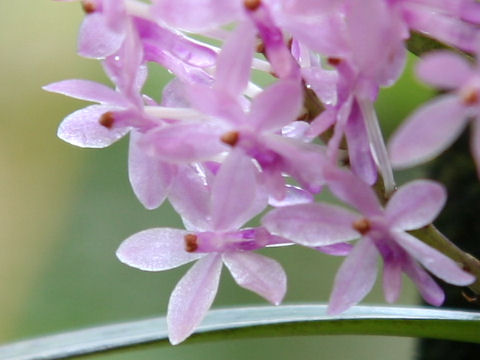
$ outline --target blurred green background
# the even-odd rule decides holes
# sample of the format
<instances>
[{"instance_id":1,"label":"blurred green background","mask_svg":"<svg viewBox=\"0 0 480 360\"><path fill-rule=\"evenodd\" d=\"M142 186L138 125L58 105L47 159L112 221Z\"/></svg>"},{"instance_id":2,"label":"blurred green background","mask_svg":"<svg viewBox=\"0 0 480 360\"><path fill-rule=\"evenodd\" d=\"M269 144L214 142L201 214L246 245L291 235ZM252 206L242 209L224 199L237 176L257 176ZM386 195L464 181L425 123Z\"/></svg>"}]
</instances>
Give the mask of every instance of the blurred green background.
<instances>
[{"instance_id":1,"label":"blurred green background","mask_svg":"<svg viewBox=\"0 0 480 360\"><path fill-rule=\"evenodd\" d=\"M136 200L129 186L127 176L127 143L126 139L103 151L76 148L56 139L56 129L62 118L85 105L81 102L44 92L40 86L56 81L69 78L86 78L108 83L101 70L99 63L76 56L76 36L83 14L78 3L58 3L48 0L0 1L1 88L0 99L3 128L0 155L0 190L1 194L0 219L0 343L77 328L165 314L169 294L187 267L164 273L142 272L125 266L116 260L114 252L123 239L136 232L151 227L180 226L180 221L168 204L156 211L146 211ZM316 359L320 358L347 359L410 359L415 350L412 339L378 337L326 337L242 340L199 345L183 345L165 348L154 348L97 357L104 359L249 359L281 358ZM285 302L327 302L335 272L342 260L298 247L271 249L266 252L281 262L289 275L289 291ZM378 109L387 133L420 102L432 95L429 91L413 82L411 68L399 85L382 93ZM265 303L262 299L236 286L225 270L214 307ZM149 81L146 92L159 100L164 71L152 68L155 81ZM407 279L400 304L416 304L417 296ZM383 303L380 286L376 286L375 290L363 303Z\"/></svg>"}]
</instances>

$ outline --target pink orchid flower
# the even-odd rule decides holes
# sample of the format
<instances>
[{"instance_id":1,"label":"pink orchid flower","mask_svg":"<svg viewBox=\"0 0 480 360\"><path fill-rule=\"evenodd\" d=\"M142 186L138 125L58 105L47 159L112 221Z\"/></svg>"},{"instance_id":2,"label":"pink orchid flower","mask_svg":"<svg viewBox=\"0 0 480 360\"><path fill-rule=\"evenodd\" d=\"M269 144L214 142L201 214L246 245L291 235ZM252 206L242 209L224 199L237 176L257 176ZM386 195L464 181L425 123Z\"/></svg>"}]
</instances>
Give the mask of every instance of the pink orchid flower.
<instances>
[{"instance_id":1,"label":"pink orchid flower","mask_svg":"<svg viewBox=\"0 0 480 360\"><path fill-rule=\"evenodd\" d=\"M475 279L472 275L464 271L451 259L412 236L407 232L429 225L435 218L445 203L446 197L445 191L441 185L428 180L417 180L399 188L383 209L372 188L349 172L332 168L326 175L329 187L336 196L359 210L361 215L337 206L317 203L293 206L274 210L265 216L262 221L267 230L274 234L306 246L324 246L346 241L361 237L340 268L336 276L328 310L330 314L338 314L359 302L369 293L375 282L377 274L377 259L380 254L384 262L383 275L383 285L385 298L389 302L396 302L401 290L401 275L404 271L415 283L424 299L432 305L439 306L443 303L444 295L442 290L418 263L439 278L451 284L462 286L471 284Z\"/></svg>"},{"instance_id":2,"label":"pink orchid flower","mask_svg":"<svg viewBox=\"0 0 480 360\"><path fill-rule=\"evenodd\" d=\"M175 209L181 213L185 224L188 230L165 228L149 229L138 233L125 240L117 251L118 258L128 265L147 271L161 271L177 267L191 261L198 260L176 286L170 298L167 315L170 342L176 345L189 336L203 319L214 300L218 287L222 267L222 263L226 265L238 285L255 292L274 304L280 304L286 292L286 275L280 264L273 260L251 251L273 244L287 241L271 235L264 228L239 229L242 224L259 213L266 206L266 197L257 190L256 181L257 171L252 162L237 151L232 154L221 166L216 175L207 170L201 175L190 166L183 167L178 175L169 197ZM243 171L234 174L231 169L236 169L240 164Z\"/></svg>"}]
</instances>

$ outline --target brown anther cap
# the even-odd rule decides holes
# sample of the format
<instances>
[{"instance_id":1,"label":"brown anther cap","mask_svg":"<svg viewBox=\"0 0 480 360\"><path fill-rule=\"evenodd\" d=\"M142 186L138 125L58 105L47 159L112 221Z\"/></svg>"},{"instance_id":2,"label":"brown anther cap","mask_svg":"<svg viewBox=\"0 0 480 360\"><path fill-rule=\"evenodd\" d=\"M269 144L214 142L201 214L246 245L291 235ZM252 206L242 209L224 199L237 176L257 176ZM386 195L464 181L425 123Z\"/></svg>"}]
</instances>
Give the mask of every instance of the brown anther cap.
<instances>
[{"instance_id":1,"label":"brown anther cap","mask_svg":"<svg viewBox=\"0 0 480 360\"><path fill-rule=\"evenodd\" d=\"M236 131L231 131L222 135L220 139L221 139L221 141L233 147L236 145L239 139L239 133Z\"/></svg>"},{"instance_id":2,"label":"brown anther cap","mask_svg":"<svg viewBox=\"0 0 480 360\"><path fill-rule=\"evenodd\" d=\"M184 236L185 244L185 250L188 252L194 252L198 249L197 236L194 234L188 234Z\"/></svg>"},{"instance_id":3,"label":"brown anther cap","mask_svg":"<svg viewBox=\"0 0 480 360\"><path fill-rule=\"evenodd\" d=\"M329 57L327 60L328 64L335 67L339 65L342 61L342 59L340 58L333 57Z\"/></svg>"},{"instance_id":4,"label":"brown anther cap","mask_svg":"<svg viewBox=\"0 0 480 360\"><path fill-rule=\"evenodd\" d=\"M244 0L244 4L245 8L251 11L255 11L261 4L261 0Z\"/></svg>"},{"instance_id":5,"label":"brown anther cap","mask_svg":"<svg viewBox=\"0 0 480 360\"><path fill-rule=\"evenodd\" d=\"M260 53L264 54L266 49L265 46L264 42L262 41L260 41L257 46L256 48L256 52L259 53Z\"/></svg>"},{"instance_id":6,"label":"brown anther cap","mask_svg":"<svg viewBox=\"0 0 480 360\"><path fill-rule=\"evenodd\" d=\"M96 7L94 2L86 0L82 1L82 7L85 12L85 13L90 14L96 11Z\"/></svg>"},{"instance_id":7,"label":"brown anther cap","mask_svg":"<svg viewBox=\"0 0 480 360\"><path fill-rule=\"evenodd\" d=\"M479 92L474 89L473 89L469 91L462 96L462 102L466 105L473 105L478 104L480 99L478 93Z\"/></svg>"},{"instance_id":8,"label":"brown anther cap","mask_svg":"<svg viewBox=\"0 0 480 360\"><path fill-rule=\"evenodd\" d=\"M368 219L364 218L357 220L353 223L353 228L359 232L360 234L364 235L370 231L371 227L371 225Z\"/></svg>"},{"instance_id":9,"label":"brown anther cap","mask_svg":"<svg viewBox=\"0 0 480 360\"><path fill-rule=\"evenodd\" d=\"M115 120L113 112L106 112L100 117L99 122L101 125L109 129L111 129L113 126Z\"/></svg>"}]
</instances>

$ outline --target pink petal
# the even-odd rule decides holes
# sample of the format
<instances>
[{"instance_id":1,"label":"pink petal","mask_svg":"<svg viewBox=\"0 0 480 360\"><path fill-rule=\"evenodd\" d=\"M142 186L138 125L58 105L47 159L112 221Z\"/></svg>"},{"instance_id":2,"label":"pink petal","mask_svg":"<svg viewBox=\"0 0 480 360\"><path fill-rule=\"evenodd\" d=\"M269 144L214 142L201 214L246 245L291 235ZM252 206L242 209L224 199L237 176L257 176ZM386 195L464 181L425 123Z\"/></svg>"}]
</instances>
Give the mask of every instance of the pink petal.
<instances>
[{"instance_id":1,"label":"pink petal","mask_svg":"<svg viewBox=\"0 0 480 360\"><path fill-rule=\"evenodd\" d=\"M448 283L460 286L465 286L470 284L475 280L474 276L464 271L458 266L456 262L451 259L437 250L432 248L409 234L404 232L395 232L394 236L397 243L434 275Z\"/></svg>"},{"instance_id":2,"label":"pink petal","mask_svg":"<svg viewBox=\"0 0 480 360\"><path fill-rule=\"evenodd\" d=\"M393 227L398 229L407 230L411 230L420 228L429 224L437 217L444 205L447 197L445 189L441 184L427 180L419 180L409 183L401 187L395 192L389 201L386 208L386 215Z\"/></svg>"},{"instance_id":3,"label":"pink petal","mask_svg":"<svg viewBox=\"0 0 480 360\"><path fill-rule=\"evenodd\" d=\"M192 84L185 88L186 94L192 106L205 114L219 118L231 124L235 125L244 124L245 120L244 112L237 98L232 97L228 92L223 91L219 91L203 84Z\"/></svg>"},{"instance_id":4,"label":"pink petal","mask_svg":"<svg viewBox=\"0 0 480 360\"><path fill-rule=\"evenodd\" d=\"M431 11L431 9L410 1L402 7L406 10L406 15L410 27L416 30L431 36L441 41L459 48L466 51L473 52L475 51L476 38L478 37L478 29L477 25L468 23L456 17L449 16L449 14L443 14L437 11Z\"/></svg>"},{"instance_id":5,"label":"pink petal","mask_svg":"<svg viewBox=\"0 0 480 360\"><path fill-rule=\"evenodd\" d=\"M303 121L295 121L283 127L281 131L282 135L288 138L296 139L300 140L304 140L306 137L310 127L310 123Z\"/></svg>"},{"instance_id":6,"label":"pink petal","mask_svg":"<svg viewBox=\"0 0 480 360\"><path fill-rule=\"evenodd\" d=\"M313 138L321 134L334 125L337 119L337 109L330 107L325 110L313 120L307 133L307 137Z\"/></svg>"},{"instance_id":7,"label":"pink petal","mask_svg":"<svg viewBox=\"0 0 480 360\"><path fill-rule=\"evenodd\" d=\"M214 28L218 26L226 24L236 19L241 13L242 8L240 2L235 1L215 0L155 0L153 10L155 16L172 26L184 30L196 32L202 30Z\"/></svg>"},{"instance_id":8,"label":"pink petal","mask_svg":"<svg viewBox=\"0 0 480 360\"><path fill-rule=\"evenodd\" d=\"M300 71L302 71L302 75L305 80L311 87L314 91L323 104L331 105L335 105L337 102L337 92L338 72L330 70L326 70L319 66L314 67L304 68Z\"/></svg>"},{"instance_id":9,"label":"pink petal","mask_svg":"<svg viewBox=\"0 0 480 360\"><path fill-rule=\"evenodd\" d=\"M384 294L385 298L388 303L393 303L397 301L401 291L402 287L402 269L399 262L395 261L390 261L384 260L383 277L383 286Z\"/></svg>"},{"instance_id":10,"label":"pink petal","mask_svg":"<svg viewBox=\"0 0 480 360\"><path fill-rule=\"evenodd\" d=\"M314 16L319 13L322 14L326 12L330 11L336 8L340 2L337 0L282 0L278 3L283 5L283 10L289 14L303 16Z\"/></svg>"},{"instance_id":11,"label":"pink petal","mask_svg":"<svg viewBox=\"0 0 480 360\"><path fill-rule=\"evenodd\" d=\"M316 14L314 21L307 22L301 17L298 18L289 16L289 14L284 15L279 22L286 32L291 33L297 39L312 49L322 54L328 54L334 57L342 57L346 56L348 47L345 30L345 18L343 13L339 11L328 14Z\"/></svg>"},{"instance_id":12,"label":"pink petal","mask_svg":"<svg viewBox=\"0 0 480 360\"><path fill-rule=\"evenodd\" d=\"M169 193L169 200L177 213L181 214L183 220L187 228L201 231L208 230L212 230L210 224L210 189L205 179L205 175L201 173L194 166L183 166L178 169L178 173L172 186Z\"/></svg>"},{"instance_id":13,"label":"pink petal","mask_svg":"<svg viewBox=\"0 0 480 360\"><path fill-rule=\"evenodd\" d=\"M418 77L427 83L436 87L447 89L454 89L459 87L467 81L473 74L473 70L469 63L462 57L449 51L438 51L423 56L417 66L416 71Z\"/></svg>"},{"instance_id":14,"label":"pink petal","mask_svg":"<svg viewBox=\"0 0 480 360\"><path fill-rule=\"evenodd\" d=\"M302 187L311 192L316 193L320 192L325 182L323 170L326 159L322 146L307 143L295 139L287 138L273 134L264 137L266 146L281 156L283 168L281 170L296 179Z\"/></svg>"},{"instance_id":15,"label":"pink petal","mask_svg":"<svg viewBox=\"0 0 480 360\"><path fill-rule=\"evenodd\" d=\"M267 257L258 254L246 252L230 252L223 254L223 261L230 271L234 279L238 285L254 292L263 297L275 305L279 305L283 299L286 292L287 278L282 266L276 261Z\"/></svg>"},{"instance_id":16,"label":"pink petal","mask_svg":"<svg viewBox=\"0 0 480 360\"><path fill-rule=\"evenodd\" d=\"M166 198L169 188L172 183L176 173L176 166L171 164L166 163L148 155L144 151L138 144L138 142L142 135L132 131L130 137L129 157L128 160L129 179L133 189L137 197L144 206L148 209L154 209L161 205Z\"/></svg>"},{"instance_id":17,"label":"pink petal","mask_svg":"<svg viewBox=\"0 0 480 360\"><path fill-rule=\"evenodd\" d=\"M263 91L253 99L249 117L251 122L258 131L277 130L295 121L299 115L303 102L303 91L298 81L287 79L289 80L280 80Z\"/></svg>"},{"instance_id":18,"label":"pink petal","mask_svg":"<svg viewBox=\"0 0 480 360\"><path fill-rule=\"evenodd\" d=\"M233 230L238 228L257 213L252 213L252 209L257 209L255 203L257 190L256 175L256 169L253 163L249 157L245 156L241 150L233 150L229 155L222 165L214 180L212 188L211 207L212 225L215 230ZM264 204L266 207L266 200Z\"/></svg>"},{"instance_id":19,"label":"pink petal","mask_svg":"<svg viewBox=\"0 0 480 360\"><path fill-rule=\"evenodd\" d=\"M401 49L403 48L402 29L398 17L388 7L385 1L369 0L362 1L346 1L346 25L350 41L350 48L352 52L352 60L358 70L366 80L380 81L386 85L391 84L394 78L400 74L403 67L405 52Z\"/></svg>"},{"instance_id":20,"label":"pink petal","mask_svg":"<svg viewBox=\"0 0 480 360\"><path fill-rule=\"evenodd\" d=\"M462 105L456 95L445 95L436 98L422 107L406 120L393 136L389 144L389 149L392 165L398 168L403 168L413 166L431 160L452 144L462 131L467 121L466 107Z\"/></svg>"},{"instance_id":21,"label":"pink petal","mask_svg":"<svg viewBox=\"0 0 480 360\"><path fill-rule=\"evenodd\" d=\"M120 139L130 130L127 127L108 129L99 123L101 116L107 112L116 110L109 106L93 105L77 111L66 117L60 125L57 134L59 138L75 146L90 148L103 148L108 146Z\"/></svg>"},{"instance_id":22,"label":"pink petal","mask_svg":"<svg viewBox=\"0 0 480 360\"><path fill-rule=\"evenodd\" d=\"M215 51L209 48L191 40L179 33L160 26L154 22L138 18L134 18L135 27L141 39L143 44L150 48L150 50L156 53L167 52L171 54L175 59L195 67L211 67L215 65L217 55Z\"/></svg>"},{"instance_id":23,"label":"pink petal","mask_svg":"<svg viewBox=\"0 0 480 360\"><path fill-rule=\"evenodd\" d=\"M409 258L407 263L404 266L404 270L406 274L410 277L417 287L424 300L431 305L438 306L442 305L445 297L445 295L442 289L423 268L420 267L413 259Z\"/></svg>"},{"instance_id":24,"label":"pink petal","mask_svg":"<svg viewBox=\"0 0 480 360\"><path fill-rule=\"evenodd\" d=\"M78 53L82 56L90 58L103 58L111 55L120 48L125 37L125 32L121 32L113 31L108 25L105 16L101 13L97 12L86 16L82 24L79 32L78 49Z\"/></svg>"},{"instance_id":25,"label":"pink petal","mask_svg":"<svg viewBox=\"0 0 480 360\"><path fill-rule=\"evenodd\" d=\"M271 16L271 9L263 4L261 4L253 10L246 7L246 12L258 30L258 35L265 46L265 50L266 56L272 67L274 73L280 78L299 78L300 74L298 65L294 59L289 48L285 44L283 33Z\"/></svg>"},{"instance_id":26,"label":"pink petal","mask_svg":"<svg viewBox=\"0 0 480 360\"><path fill-rule=\"evenodd\" d=\"M325 175L330 189L335 196L358 209L360 211L366 216L371 216L380 215L382 211L380 204L373 190L367 184L350 172L338 169L330 168Z\"/></svg>"},{"instance_id":27,"label":"pink petal","mask_svg":"<svg viewBox=\"0 0 480 360\"><path fill-rule=\"evenodd\" d=\"M142 231L133 235L124 241L117 250L116 254L120 261L130 266L146 271L161 271L171 269L182 265L205 256L205 254L191 253L185 251L185 244L184 237L188 232L184 230L173 229L169 228L155 228Z\"/></svg>"},{"instance_id":28,"label":"pink petal","mask_svg":"<svg viewBox=\"0 0 480 360\"><path fill-rule=\"evenodd\" d=\"M213 302L218 289L222 265L221 257L215 254L211 254L199 260L178 283L171 295L168 307L167 318L167 322L170 342L175 345L183 341L194 332L195 329L203 319Z\"/></svg>"},{"instance_id":29,"label":"pink petal","mask_svg":"<svg viewBox=\"0 0 480 360\"><path fill-rule=\"evenodd\" d=\"M119 93L108 87L102 84L91 81L78 79L73 79L69 80L65 80L47 85L43 87L44 90L83 100L101 103L102 104L109 104L113 105L124 106L128 103L124 97Z\"/></svg>"},{"instance_id":30,"label":"pink petal","mask_svg":"<svg viewBox=\"0 0 480 360\"><path fill-rule=\"evenodd\" d=\"M352 224L359 216L347 210L336 206L316 203L307 204L295 205L272 210L262 219L262 223L272 234L284 237L299 244L311 247L324 246L341 242L352 240L360 236L353 228Z\"/></svg>"},{"instance_id":31,"label":"pink petal","mask_svg":"<svg viewBox=\"0 0 480 360\"><path fill-rule=\"evenodd\" d=\"M353 244L347 243L341 242L343 243L338 243L330 245L317 247L314 247L315 250L322 252L329 255L336 256L346 256L350 253L353 248Z\"/></svg>"},{"instance_id":32,"label":"pink petal","mask_svg":"<svg viewBox=\"0 0 480 360\"><path fill-rule=\"evenodd\" d=\"M148 134L143 138L142 143L146 151L164 161L182 163L203 161L211 158L227 149L225 145L220 141L221 134L225 131L216 124L209 122L196 122L194 123L188 123L176 124L159 129Z\"/></svg>"},{"instance_id":33,"label":"pink petal","mask_svg":"<svg viewBox=\"0 0 480 360\"><path fill-rule=\"evenodd\" d=\"M310 193L298 187L290 185L284 185L286 192L284 197L281 201L273 197L269 198L269 203L271 206L278 207L288 206L302 204L310 203L314 202L314 196Z\"/></svg>"},{"instance_id":34,"label":"pink petal","mask_svg":"<svg viewBox=\"0 0 480 360\"><path fill-rule=\"evenodd\" d=\"M343 312L363 299L371 290L375 282L377 274L377 266L378 252L370 239L366 238L361 238L339 269L335 278L333 291L332 291L327 312L331 315L335 315Z\"/></svg>"},{"instance_id":35,"label":"pink petal","mask_svg":"<svg viewBox=\"0 0 480 360\"><path fill-rule=\"evenodd\" d=\"M253 27L249 22L244 22L239 25L225 42L218 56L215 77L215 88L220 91L224 91L233 96L241 96L246 88L250 78L251 65L254 53L255 41L255 32Z\"/></svg>"},{"instance_id":36,"label":"pink petal","mask_svg":"<svg viewBox=\"0 0 480 360\"><path fill-rule=\"evenodd\" d=\"M109 28L117 32L121 32L126 23L127 17L125 6L125 2L116 0L103 0L102 2L104 17L105 15L105 20Z\"/></svg>"},{"instance_id":37,"label":"pink petal","mask_svg":"<svg viewBox=\"0 0 480 360\"><path fill-rule=\"evenodd\" d=\"M357 103L355 102L353 106L347 123L345 127L345 135L348 143L350 164L353 172L369 185L373 185L377 179L377 168L370 149L370 143L364 121Z\"/></svg>"}]
</instances>

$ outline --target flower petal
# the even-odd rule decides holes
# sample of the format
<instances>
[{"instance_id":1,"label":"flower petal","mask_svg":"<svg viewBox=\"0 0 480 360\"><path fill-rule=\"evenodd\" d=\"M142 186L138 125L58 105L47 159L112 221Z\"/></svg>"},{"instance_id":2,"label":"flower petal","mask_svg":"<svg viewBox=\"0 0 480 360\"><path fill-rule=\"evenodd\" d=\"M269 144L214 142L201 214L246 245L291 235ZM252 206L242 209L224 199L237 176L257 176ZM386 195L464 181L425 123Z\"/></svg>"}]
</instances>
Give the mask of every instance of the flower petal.
<instances>
[{"instance_id":1,"label":"flower petal","mask_svg":"<svg viewBox=\"0 0 480 360\"><path fill-rule=\"evenodd\" d=\"M370 149L370 143L364 121L358 104L354 102L348 121L345 127L345 135L347 140L349 151L348 153L351 166L353 172L369 185L373 185L377 179L377 168Z\"/></svg>"},{"instance_id":2,"label":"flower petal","mask_svg":"<svg viewBox=\"0 0 480 360\"><path fill-rule=\"evenodd\" d=\"M467 114L466 109L460 102L456 95L445 95L439 97L422 107L406 120L393 136L389 144L389 149L392 165L398 168L403 168L416 165L432 159L442 152L453 143L463 129L467 121Z\"/></svg>"},{"instance_id":3,"label":"flower petal","mask_svg":"<svg viewBox=\"0 0 480 360\"><path fill-rule=\"evenodd\" d=\"M397 243L408 253L419 262L428 270L433 274L439 278L450 284L461 286L465 286L470 284L475 280L474 276L464 271L451 259L437 250L427 245L421 241L405 232L395 232L394 237Z\"/></svg>"},{"instance_id":4,"label":"flower petal","mask_svg":"<svg viewBox=\"0 0 480 360\"><path fill-rule=\"evenodd\" d=\"M404 264L403 268L406 274L410 277L417 287L424 300L431 305L438 306L442 305L445 298L445 294L441 287L437 284L427 272L412 259L408 257L407 263Z\"/></svg>"},{"instance_id":5,"label":"flower petal","mask_svg":"<svg viewBox=\"0 0 480 360\"><path fill-rule=\"evenodd\" d=\"M226 150L226 146L219 140L223 131L217 124L210 122L196 122L194 123L184 123L167 126L151 132L143 138L142 143L146 151L162 160L170 162L183 163L196 162L210 159L214 156Z\"/></svg>"},{"instance_id":6,"label":"flower petal","mask_svg":"<svg viewBox=\"0 0 480 360\"><path fill-rule=\"evenodd\" d=\"M254 53L255 39L255 32L253 26L247 22L240 23L232 34L225 42L218 56L215 77L215 88L220 91L229 93L233 97L241 96L246 88L250 78L251 66Z\"/></svg>"},{"instance_id":7,"label":"flower petal","mask_svg":"<svg viewBox=\"0 0 480 360\"><path fill-rule=\"evenodd\" d=\"M440 51L429 53L422 57L416 68L416 73L418 77L427 83L436 87L447 89L454 89L459 87L473 75L473 70L468 62L460 56L449 51Z\"/></svg>"},{"instance_id":8,"label":"flower petal","mask_svg":"<svg viewBox=\"0 0 480 360\"><path fill-rule=\"evenodd\" d=\"M125 37L125 32L123 31L118 32L111 29L108 25L105 17L100 11L86 16L79 30L78 49L79 55L89 58L103 58L112 54L120 48Z\"/></svg>"},{"instance_id":9,"label":"flower petal","mask_svg":"<svg viewBox=\"0 0 480 360\"><path fill-rule=\"evenodd\" d=\"M191 253L185 251L185 244L184 237L188 232L183 230L168 228L152 228L135 234L123 241L116 253L120 261L130 266L146 271L161 271L171 269L205 256L205 254Z\"/></svg>"},{"instance_id":10,"label":"flower petal","mask_svg":"<svg viewBox=\"0 0 480 360\"><path fill-rule=\"evenodd\" d=\"M222 264L221 257L216 254L211 254L199 260L178 283L171 295L168 307L167 318L167 322L170 342L175 345L185 340L195 329L203 319L213 302L218 289Z\"/></svg>"},{"instance_id":11,"label":"flower petal","mask_svg":"<svg viewBox=\"0 0 480 360\"><path fill-rule=\"evenodd\" d=\"M316 203L311 203L284 207L272 210L262 219L262 224L273 234L281 236L300 244L311 247L324 246L352 240L359 237L359 234L354 230L352 225L359 216L345 209L336 206Z\"/></svg>"},{"instance_id":12,"label":"flower petal","mask_svg":"<svg viewBox=\"0 0 480 360\"><path fill-rule=\"evenodd\" d=\"M258 254L247 252L230 252L223 254L223 259L225 264L228 268L237 284L242 287L252 291L263 297L275 305L279 305L283 299L286 292L287 280L285 272L280 264L276 261L267 257Z\"/></svg>"},{"instance_id":13,"label":"flower petal","mask_svg":"<svg viewBox=\"0 0 480 360\"><path fill-rule=\"evenodd\" d=\"M212 188L211 203L211 207L212 225L215 230L233 230L238 228L258 213L258 208L255 203L257 196L256 169L250 158L244 155L242 151L234 149L223 163L214 180ZM263 206L267 205L266 198ZM255 213L251 212L255 209Z\"/></svg>"},{"instance_id":14,"label":"flower petal","mask_svg":"<svg viewBox=\"0 0 480 360\"><path fill-rule=\"evenodd\" d=\"M349 243L343 242L335 244L317 247L314 247L315 250L322 252L329 255L336 256L346 256L350 253L353 248L353 245Z\"/></svg>"},{"instance_id":15,"label":"flower petal","mask_svg":"<svg viewBox=\"0 0 480 360\"><path fill-rule=\"evenodd\" d=\"M270 86L253 99L250 114L251 123L255 124L255 128L259 131L272 130L278 130L296 120L300 112L303 101L303 92L299 82L291 79L280 80Z\"/></svg>"},{"instance_id":16,"label":"flower petal","mask_svg":"<svg viewBox=\"0 0 480 360\"><path fill-rule=\"evenodd\" d=\"M331 294L327 312L331 315L336 315L346 310L360 301L370 292L375 282L377 274L377 260L379 254L371 240L367 238L362 238L355 246L338 271L334 283L334 288Z\"/></svg>"},{"instance_id":17,"label":"flower petal","mask_svg":"<svg viewBox=\"0 0 480 360\"><path fill-rule=\"evenodd\" d=\"M180 214L187 228L201 231L212 230L210 227L210 189L206 181L204 174L200 173L197 169L191 166L183 166L179 168L178 173L172 186L169 193L169 200L176 212Z\"/></svg>"},{"instance_id":18,"label":"flower petal","mask_svg":"<svg viewBox=\"0 0 480 360\"><path fill-rule=\"evenodd\" d=\"M325 174L330 189L335 196L356 208L366 216L371 216L380 215L382 211L380 204L373 190L364 182L360 178L356 177L353 173L335 168L329 168Z\"/></svg>"},{"instance_id":19,"label":"flower petal","mask_svg":"<svg viewBox=\"0 0 480 360\"><path fill-rule=\"evenodd\" d=\"M323 165L325 164L326 158L322 147L318 145L306 143L296 139L287 138L273 134L270 134L263 139L267 147L282 157L282 171L290 175L298 181L301 186L312 193L316 193L320 192L325 182L323 174Z\"/></svg>"},{"instance_id":20,"label":"flower petal","mask_svg":"<svg viewBox=\"0 0 480 360\"><path fill-rule=\"evenodd\" d=\"M202 84L190 84L184 88L187 97L193 107L205 114L219 118L226 122L237 126L244 124L245 120L244 112L237 98L232 97L228 92L218 90Z\"/></svg>"},{"instance_id":21,"label":"flower petal","mask_svg":"<svg viewBox=\"0 0 480 360\"><path fill-rule=\"evenodd\" d=\"M129 179L135 194L142 204L148 209L154 209L161 205L165 199L176 173L176 166L162 161L148 155L144 151L144 149L139 146L138 141L143 136L139 133L132 131L130 137L129 157L128 160Z\"/></svg>"},{"instance_id":22,"label":"flower petal","mask_svg":"<svg viewBox=\"0 0 480 360\"><path fill-rule=\"evenodd\" d=\"M286 184L284 187L286 191L283 199L279 200L273 197L269 197L269 205L276 207L281 207L301 204L310 203L314 202L314 196L310 193L298 187L291 185Z\"/></svg>"},{"instance_id":23,"label":"flower petal","mask_svg":"<svg viewBox=\"0 0 480 360\"><path fill-rule=\"evenodd\" d=\"M207 29L215 28L233 21L240 15L242 10L240 2L235 1L215 0L155 0L153 7L153 13L162 21L164 21L173 27L184 30L196 32Z\"/></svg>"},{"instance_id":24,"label":"flower petal","mask_svg":"<svg viewBox=\"0 0 480 360\"><path fill-rule=\"evenodd\" d=\"M402 287L402 269L399 262L395 261L389 261L385 260L383 270L383 289L385 298L388 303L392 303L396 302L400 294Z\"/></svg>"},{"instance_id":25,"label":"flower petal","mask_svg":"<svg viewBox=\"0 0 480 360\"><path fill-rule=\"evenodd\" d=\"M60 125L57 134L59 138L73 145L88 148L103 148L108 146L120 139L130 130L126 127L108 129L99 123L101 116L107 112L117 110L111 107L100 105L93 105L79 110L66 117Z\"/></svg>"},{"instance_id":26,"label":"flower petal","mask_svg":"<svg viewBox=\"0 0 480 360\"><path fill-rule=\"evenodd\" d=\"M127 101L121 94L102 84L88 80L76 79L71 79L69 80L65 80L44 86L43 89L47 91L57 93L78 99L106 104L122 106L127 106Z\"/></svg>"},{"instance_id":27,"label":"flower petal","mask_svg":"<svg viewBox=\"0 0 480 360\"><path fill-rule=\"evenodd\" d=\"M386 216L394 228L405 230L411 230L420 228L429 224L437 217L444 205L447 197L445 189L441 184L427 180L418 180L409 183L399 188L393 195L386 207Z\"/></svg>"}]
</instances>

